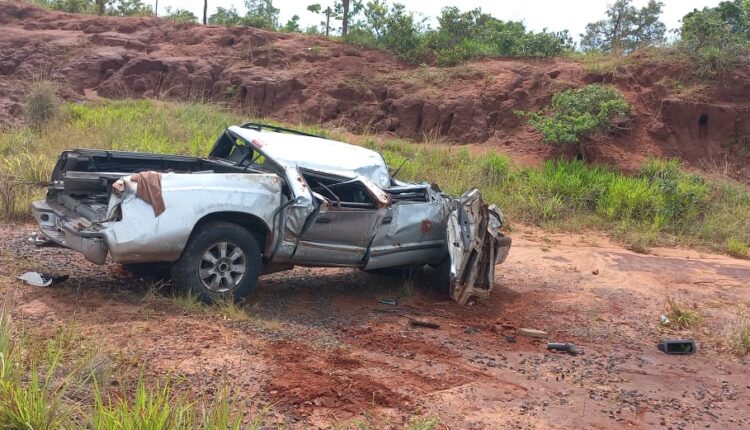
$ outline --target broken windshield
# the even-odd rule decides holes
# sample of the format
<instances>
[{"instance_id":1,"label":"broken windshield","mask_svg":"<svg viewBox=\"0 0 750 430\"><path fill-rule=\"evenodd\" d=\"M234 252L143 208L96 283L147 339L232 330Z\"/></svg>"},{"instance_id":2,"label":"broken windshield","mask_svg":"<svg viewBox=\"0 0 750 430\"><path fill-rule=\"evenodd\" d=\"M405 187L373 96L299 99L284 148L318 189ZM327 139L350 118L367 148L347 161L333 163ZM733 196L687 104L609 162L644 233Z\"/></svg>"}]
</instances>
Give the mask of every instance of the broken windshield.
<instances>
[{"instance_id":1,"label":"broken windshield","mask_svg":"<svg viewBox=\"0 0 750 430\"><path fill-rule=\"evenodd\" d=\"M230 162L239 167L259 169L266 170L270 167L264 154L259 151L242 138L229 132L224 132L219 138L210 154L211 157L221 159Z\"/></svg>"}]
</instances>

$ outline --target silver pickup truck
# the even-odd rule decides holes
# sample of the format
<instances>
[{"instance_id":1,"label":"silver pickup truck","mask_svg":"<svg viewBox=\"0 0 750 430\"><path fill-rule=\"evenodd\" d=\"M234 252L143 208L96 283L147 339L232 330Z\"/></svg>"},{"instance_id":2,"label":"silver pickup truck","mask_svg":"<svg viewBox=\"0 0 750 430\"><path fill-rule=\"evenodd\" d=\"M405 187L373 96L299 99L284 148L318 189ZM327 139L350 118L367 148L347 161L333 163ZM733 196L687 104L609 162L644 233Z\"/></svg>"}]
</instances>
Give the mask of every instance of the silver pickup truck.
<instances>
[{"instance_id":1,"label":"silver pickup truck","mask_svg":"<svg viewBox=\"0 0 750 430\"><path fill-rule=\"evenodd\" d=\"M366 270L432 265L437 286L460 304L488 295L493 286L494 266L505 261L512 241L500 232L504 220L499 210L486 204L475 188L458 197L447 196L434 184L405 182L392 177L381 154L368 149L280 127L252 123L225 129L207 158L98 150L73 150L62 152L53 172L46 199L34 202L31 209L44 237L81 253L92 263L104 264L108 254L117 263L171 263L173 281L207 301L222 297L243 298L254 290L260 274L304 266L357 267Z\"/></svg>"}]
</instances>

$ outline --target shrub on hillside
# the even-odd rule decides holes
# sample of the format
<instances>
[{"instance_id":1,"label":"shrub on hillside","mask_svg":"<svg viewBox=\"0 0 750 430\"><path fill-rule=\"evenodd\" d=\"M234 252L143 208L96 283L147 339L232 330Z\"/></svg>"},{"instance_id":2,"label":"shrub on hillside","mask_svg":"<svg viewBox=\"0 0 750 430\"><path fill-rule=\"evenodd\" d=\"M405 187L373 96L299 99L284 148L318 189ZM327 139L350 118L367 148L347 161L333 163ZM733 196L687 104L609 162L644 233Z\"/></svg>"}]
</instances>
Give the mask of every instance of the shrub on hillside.
<instances>
[{"instance_id":1,"label":"shrub on hillside","mask_svg":"<svg viewBox=\"0 0 750 430\"><path fill-rule=\"evenodd\" d=\"M631 107L614 87L597 84L592 84L580 88L570 89L559 93L554 96L550 105L543 112L528 112L516 111L517 114L528 119L529 123L541 133L546 143L559 145L579 143L584 136L599 131L611 132L623 128L620 124L623 119L628 120ZM584 154L579 149L580 155Z\"/></svg>"},{"instance_id":2,"label":"shrub on hillside","mask_svg":"<svg viewBox=\"0 0 750 430\"><path fill-rule=\"evenodd\" d=\"M57 87L53 82L47 81L39 81L32 84L24 104L24 114L29 124L36 128L41 128L52 120L56 115L58 111L58 100L56 94Z\"/></svg>"},{"instance_id":3,"label":"shrub on hillside","mask_svg":"<svg viewBox=\"0 0 750 430\"><path fill-rule=\"evenodd\" d=\"M696 10L684 16L681 31L683 52L695 62L694 75L701 79L713 80L722 78L736 63L740 56L750 52L750 3L746 0L724 1L714 8L707 7L702 10Z\"/></svg>"}]
</instances>

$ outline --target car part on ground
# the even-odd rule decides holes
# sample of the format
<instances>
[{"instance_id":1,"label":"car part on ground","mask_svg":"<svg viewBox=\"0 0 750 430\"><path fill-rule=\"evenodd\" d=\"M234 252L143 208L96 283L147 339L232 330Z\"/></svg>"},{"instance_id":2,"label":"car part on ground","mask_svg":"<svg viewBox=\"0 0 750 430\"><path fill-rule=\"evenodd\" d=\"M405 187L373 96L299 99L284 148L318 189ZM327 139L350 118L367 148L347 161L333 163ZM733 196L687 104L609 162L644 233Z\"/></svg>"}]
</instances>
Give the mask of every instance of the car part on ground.
<instances>
[{"instance_id":1,"label":"car part on ground","mask_svg":"<svg viewBox=\"0 0 750 430\"><path fill-rule=\"evenodd\" d=\"M230 127L222 133L207 158L97 150L63 151L54 170L46 199L32 203L32 209L42 234L51 241L82 253L88 260L101 265L109 258L118 263L170 263L176 284L190 289L208 301L219 296L244 297L254 289L258 275L299 266L356 266L368 271L429 265L435 267L437 285L461 305L488 295L492 288L495 265L504 262L512 242L501 232L504 222L501 211L485 202L476 188L457 198L451 197L432 184L400 181L391 176L382 155L372 150L282 128L257 124Z\"/></svg>"},{"instance_id":2,"label":"car part on ground","mask_svg":"<svg viewBox=\"0 0 750 430\"><path fill-rule=\"evenodd\" d=\"M667 354L676 355L688 355L693 354L697 352L697 345L694 340L690 339L668 339L664 340L657 344L657 348L661 351Z\"/></svg>"},{"instance_id":3,"label":"car part on ground","mask_svg":"<svg viewBox=\"0 0 750 430\"><path fill-rule=\"evenodd\" d=\"M26 272L17 277L19 279L28 284L34 286L43 287L47 287L53 284L62 282L68 279L70 277L67 275L63 275L59 276L51 275L43 273L35 272Z\"/></svg>"}]
</instances>

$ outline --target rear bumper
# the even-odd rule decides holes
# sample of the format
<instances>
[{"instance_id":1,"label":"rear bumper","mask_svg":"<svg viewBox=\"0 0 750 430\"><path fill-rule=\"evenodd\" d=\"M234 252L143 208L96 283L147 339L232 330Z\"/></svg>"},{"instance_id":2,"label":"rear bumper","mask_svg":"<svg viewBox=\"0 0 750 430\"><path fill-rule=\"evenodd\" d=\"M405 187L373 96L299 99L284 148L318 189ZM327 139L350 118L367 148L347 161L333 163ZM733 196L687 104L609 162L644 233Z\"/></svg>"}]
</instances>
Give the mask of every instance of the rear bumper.
<instances>
[{"instance_id":1,"label":"rear bumper","mask_svg":"<svg viewBox=\"0 0 750 430\"><path fill-rule=\"evenodd\" d=\"M92 225L89 221L77 214L59 205L51 205L45 201L34 201L32 205L32 213L40 228L41 233L51 241L81 253L88 261L98 264L104 264L108 253L108 249L101 233L88 230Z\"/></svg>"}]
</instances>

